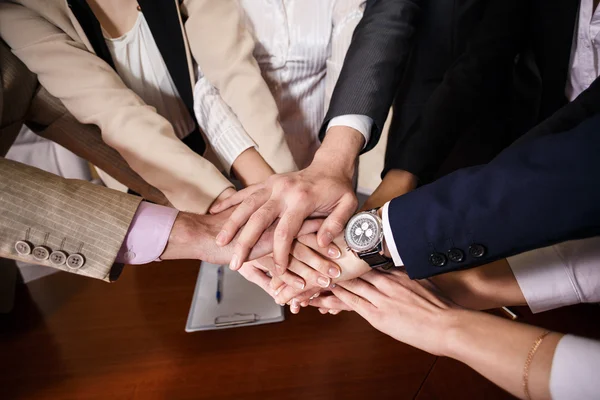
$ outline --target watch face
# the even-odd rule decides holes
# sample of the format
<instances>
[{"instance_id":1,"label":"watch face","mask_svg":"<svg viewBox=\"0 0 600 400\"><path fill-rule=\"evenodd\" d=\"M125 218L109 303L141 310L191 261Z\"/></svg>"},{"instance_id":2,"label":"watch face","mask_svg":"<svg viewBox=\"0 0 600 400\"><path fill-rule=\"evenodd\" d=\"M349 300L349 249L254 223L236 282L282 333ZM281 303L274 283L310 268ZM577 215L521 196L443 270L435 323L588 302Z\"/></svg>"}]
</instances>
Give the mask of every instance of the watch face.
<instances>
[{"instance_id":1,"label":"watch face","mask_svg":"<svg viewBox=\"0 0 600 400\"><path fill-rule=\"evenodd\" d=\"M350 248L357 252L370 250L376 247L381 240L382 228L378 218L372 214L367 212L363 212L358 214L351 218L346 228L345 235L346 242Z\"/></svg>"}]
</instances>

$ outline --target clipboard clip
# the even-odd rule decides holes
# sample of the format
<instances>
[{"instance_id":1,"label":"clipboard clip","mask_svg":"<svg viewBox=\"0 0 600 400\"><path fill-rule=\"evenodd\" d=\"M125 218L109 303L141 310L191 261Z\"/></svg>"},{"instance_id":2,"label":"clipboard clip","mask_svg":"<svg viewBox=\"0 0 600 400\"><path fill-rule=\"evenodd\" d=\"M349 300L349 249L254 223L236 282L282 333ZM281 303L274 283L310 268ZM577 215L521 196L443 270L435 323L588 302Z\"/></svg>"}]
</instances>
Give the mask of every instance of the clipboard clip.
<instances>
[{"instance_id":1,"label":"clipboard clip","mask_svg":"<svg viewBox=\"0 0 600 400\"><path fill-rule=\"evenodd\" d=\"M235 313L231 315L219 316L214 319L214 325L217 327L234 326L254 323L260 320L260 316L254 313L248 314Z\"/></svg>"}]
</instances>

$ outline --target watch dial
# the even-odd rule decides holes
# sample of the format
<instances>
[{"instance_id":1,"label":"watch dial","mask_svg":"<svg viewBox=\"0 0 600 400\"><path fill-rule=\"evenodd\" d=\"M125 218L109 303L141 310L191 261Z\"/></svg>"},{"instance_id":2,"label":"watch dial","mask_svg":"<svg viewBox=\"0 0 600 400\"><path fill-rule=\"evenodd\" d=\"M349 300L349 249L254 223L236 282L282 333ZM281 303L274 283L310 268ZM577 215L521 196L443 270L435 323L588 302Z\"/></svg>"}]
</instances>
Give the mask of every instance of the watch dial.
<instances>
[{"instance_id":1,"label":"watch dial","mask_svg":"<svg viewBox=\"0 0 600 400\"><path fill-rule=\"evenodd\" d=\"M361 251L373 248L379 240L379 228L374 218L368 215L358 215L357 217L352 219L346 231L346 239L348 243L353 249Z\"/></svg>"}]
</instances>

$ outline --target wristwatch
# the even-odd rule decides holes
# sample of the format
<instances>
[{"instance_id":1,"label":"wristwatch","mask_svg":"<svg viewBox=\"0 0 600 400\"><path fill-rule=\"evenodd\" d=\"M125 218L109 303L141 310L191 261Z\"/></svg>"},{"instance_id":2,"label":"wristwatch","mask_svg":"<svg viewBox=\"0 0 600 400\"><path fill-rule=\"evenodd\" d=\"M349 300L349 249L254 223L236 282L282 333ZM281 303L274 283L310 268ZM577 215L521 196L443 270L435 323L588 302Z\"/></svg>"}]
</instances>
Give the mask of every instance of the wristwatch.
<instances>
[{"instance_id":1,"label":"wristwatch","mask_svg":"<svg viewBox=\"0 0 600 400\"><path fill-rule=\"evenodd\" d=\"M361 259L371 266L371 268L377 268L382 267L386 269L394 266L393 260L383 255L383 223L377 212L377 208L367 211L361 212L353 216L349 221L345 229L345 240L350 249Z\"/></svg>"}]
</instances>

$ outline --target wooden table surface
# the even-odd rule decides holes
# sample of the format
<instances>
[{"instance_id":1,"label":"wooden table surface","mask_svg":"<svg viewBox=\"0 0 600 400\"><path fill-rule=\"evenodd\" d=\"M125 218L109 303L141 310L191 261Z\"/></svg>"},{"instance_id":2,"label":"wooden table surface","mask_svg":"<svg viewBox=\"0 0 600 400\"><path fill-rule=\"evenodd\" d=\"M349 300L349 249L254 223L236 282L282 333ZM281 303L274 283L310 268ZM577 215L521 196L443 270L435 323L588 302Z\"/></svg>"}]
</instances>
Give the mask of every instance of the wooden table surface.
<instances>
[{"instance_id":1,"label":"wooden table surface","mask_svg":"<svg viewBox=\"0 0 600 400\"><path fill-rule=\"evenodd\" d=\"M12 313L0 316L0 399L342 399L444 399L467 398L505 399L511 397L465 366L450 359L440 359L395 341L375 330L354 313L321 316L315 309L303 310L298 316L288 315L284 323L217 331L185 333L184 329L198 271L197 262L164 262L143 267L127 267L117 283L109 284L63 273L58 273L18 287L15 308ZM592 328L581 322L592 315L597 316L598 306L581 306L547 314L537 321L550 327L565 319L572 322L566 325L573 331L600 336L597 324Z\"/></svg>"}]
</instances>

